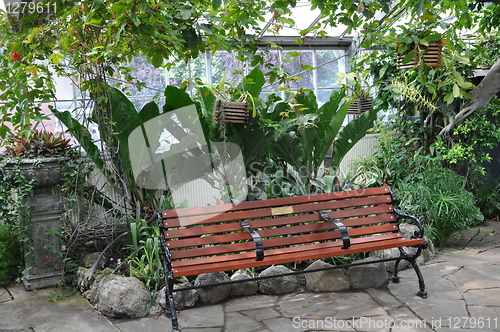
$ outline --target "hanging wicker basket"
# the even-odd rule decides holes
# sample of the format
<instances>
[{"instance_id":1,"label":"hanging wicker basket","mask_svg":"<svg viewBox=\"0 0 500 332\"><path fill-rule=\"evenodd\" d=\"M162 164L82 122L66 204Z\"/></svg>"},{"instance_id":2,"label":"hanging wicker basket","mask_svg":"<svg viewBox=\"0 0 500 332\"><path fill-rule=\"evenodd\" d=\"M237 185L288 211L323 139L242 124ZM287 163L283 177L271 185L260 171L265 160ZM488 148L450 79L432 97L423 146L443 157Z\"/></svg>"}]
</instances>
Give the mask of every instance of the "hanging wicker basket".
<instances>
[{"instance_id":1,"label":"hanging wicker basket","mask_svg":"<svg viewBox=\"0 0 500 332\"><path fill-rule=\"evenodd\" d=\"M403 63L403 59L407 53L397 53L397 69L407 69L416 67L421 59L428 67L441 67L441 60L442 42L440 41L429 43L429 46L421 46L421 49L424 51L421 57L419 48L416 48L415 56L412 60L407 63Z\"/></svg>"},{"instance_id":2,"label":"hanging wicker basket","mask_svg":"<svg viewBox=\"0 0 500 332\"><path fill-rule=\"evenodd\" d=\"M367 98L356 98L351 104L348 110L348 114L356 115L360 115L364 112L369 111L373 109L373 100L372 96Z\"/></svg>"},{"instance_id":3,"label":"hanging wicker basket","mask_svg":"<svg viewBox=\"0 0 500 332\"><path fill-rule=\"evenodd\" d=\"M214 105L214 120L216 123L237 124L247 124L249 119L249 106L248 102L229 102L218 99Z\"/></svg>"}]
</instances>

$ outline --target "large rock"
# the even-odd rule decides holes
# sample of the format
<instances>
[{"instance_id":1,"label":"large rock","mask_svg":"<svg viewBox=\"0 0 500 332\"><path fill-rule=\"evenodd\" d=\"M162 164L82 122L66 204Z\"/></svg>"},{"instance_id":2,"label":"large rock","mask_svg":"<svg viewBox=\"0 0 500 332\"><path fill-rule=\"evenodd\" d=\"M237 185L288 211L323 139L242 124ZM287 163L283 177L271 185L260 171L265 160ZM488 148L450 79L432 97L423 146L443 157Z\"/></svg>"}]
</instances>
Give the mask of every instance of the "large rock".
<instances>
[{"instance_id":1,"label":"large rock","mask_svg":"<svg viewBox=\"0 0 500 332\"><path fill-rule=\"evenodd\" d=\"M79 289L82 293L90 289L93 284L97 281L104 277L113 273L113 269L109 268L102 270L97 270L92 274L92 268L85 268L81 266L77 269L76 275L77 281L77 285Z\"/></svg>"},{"instance_id":2,"label":"large rock","mask_svg":"<svg viewBox=\"0 0 500 332\"><path fill-rule=\"evenodd\" d=\"M345 290L349 288L349 281L346 275L342 269L338 268L336 269L331 269L322 271L307 273L305 274L306 284L306 290L313 292L333 292L338 291ZM305 271L311 270L329 268L334 266L320 260L317 260L314 262L305 269Z\"/></svg>"},{"instance_id":3,"label":"large rock","mask_svg":"<svg viewBox=\"0 0 500 332\"><path fill-rule=\"evenodd\" d=\"M222 285L210 287L200 288L198 291L199 299L202 304L212 304L217 303L229 297L231 291L232 285L228 284L226 285ZM202 274L198 275L194 283L196 286L214 284L231 281L224 274L220 272L210 273Z\"/></svg>"},{"instance_id":4,"label":"large rock","mask_svg":"<svg viewBox=\"0 0 500 332\"><path fill-rule=\"evenodd\" d=\"M424 236L425 240L428 242L428 246L424 251L423 249L422 255L418 258L422 260L420 262L417 258L417 263L422 263L431 259L435 257L435 249L433 244L431 240ZM416 225L405 223L401 223L400 225L400 229L402 236L406 239L411 239L412 236L418 231L418 227ZM415 247L410 249L415 249L416 251Z\"/></svg>"},{"instance_id":5,"label":"large rock","mask_svg":"<svg viewBox=\"0 0 500 332\"><path fill-rule=\"evenodd\" d=\"M181 309L193 307L199 299L199 293L197 289L190 289L190 290L175 292L173 294L174 302L177 309L181 310ZM191 287L194 286L190 282L186 282L186 283L174 285L174 290L179 289ZM165 293L163 292L163 293L165 297Z\"/></svg>"},{"instance_id":6,"label":"large rock","mask_svg":"<svg viewBox=\"0 0 500 332\"><path fill-rule=\"evenodd\" d=\"M349 281L351 287L355 289L366 288L376 288L381 286L388 281L388 274L385 268L385 265L379 262L376 262L380 260L375 257L368 257L368 258L361 260L354 261L353 263L366 263L368 264L356 266L352 266L348 268L347 274ZM371 265L366 262L373 262Z\"/></svg>"},{"instance_id":7,"label":"large rock","mask_svg":"<svg viewBox=\"0 0 500 332\"><path fill-rule=\"evenodd\" d=\"M277 295L291 293L299 291L299 279L294 275L284 276L259 280L259 287L261 292L265 294L273 295ZM282 265L277 265L268 268L259 274L259 277L271 276L285 273L289 273L293 271Z\"/></svg>"},{"instance_id":8,"label":"large rock","mask_svg":"<svg viewBox=\"0 0 500 332\"><path fill-rule=\"evenodd\" d=\"M381 259L392 259L400 257L400 252L398 248L391 248L389 249L381 250L370 253L370 255ZM428 243L428 247L422 251L421 255L417 259L417 264L423 264L427 261L435 257L435 253L434 246L431 240L425 237ZM406 239L411 239L412 236L418 231L418 227L416 225L405 223L401 223L400 228L402 236ZM395 260L391 261L385 262L386 270L393 274L395 265ZM405 252L406 252L411 256L417 253L418 248L413 247L404 247ZM408 261L403 259L399 264L399 271L411 265Z\"/></svg>"},{"instance_id":9,"label":"large rock","mask_svg":"<svg viewBox=\"0 0 500 332\"><path fill-rule=\"evenodd\" d=\"M106 263L107 262L107 258L102 255L102 257L100 252L96 252L85 255L82 259L81 264L82 267L91 269L99 258L99 262L97 266L98 269L102 269ZM98 257L101 256L100 258Z\"/></svg>"},{"instance_id":10,"label":"large rock","mask_svg":"<svg viewBox=\"0 0 500 332\"><path fill-rule=\"evenodd\" d=\"M249 281L243 282L236 283L232 285L231 294L232 297L243 296L253 295L257 293L258 289L257 285L255 281ZM235 272L231 277L232 281L251 279L250 274L245 270L240 269Z\"/></svg>"},{"instance_id":11,"label":"large rock","mask_svg":"<svg viewBox=\"0 0 500 332\"><path fill-rule=\"evenodd\" d=\"M146 315L147 306L150 300L150 293L140 281L134 277L126 277L118 275L109 275L94 283L90 289L83 294L95 308L103 314L112 317L121 317L140 318Z\"/></svg>"},{"instance_id":12,"label":"large rock","mask_svg":"<svg viewBox=\"0 0 500 332\"><path fill-rule=\"evenodd\" d=\"M199 298L198 289L192 289L190 290L182 291L173 293L173 296L176 309L181 310L185 308L189 308L194 306L197 302ZM163 287L157 294L154 302L148 314L155 315L160 314L164 312L167 305L166 300L165 287ZM174 289L192 287L192 284L190 282L186 282L186 283L174 285Z\"/></svg>"}]
</instances>

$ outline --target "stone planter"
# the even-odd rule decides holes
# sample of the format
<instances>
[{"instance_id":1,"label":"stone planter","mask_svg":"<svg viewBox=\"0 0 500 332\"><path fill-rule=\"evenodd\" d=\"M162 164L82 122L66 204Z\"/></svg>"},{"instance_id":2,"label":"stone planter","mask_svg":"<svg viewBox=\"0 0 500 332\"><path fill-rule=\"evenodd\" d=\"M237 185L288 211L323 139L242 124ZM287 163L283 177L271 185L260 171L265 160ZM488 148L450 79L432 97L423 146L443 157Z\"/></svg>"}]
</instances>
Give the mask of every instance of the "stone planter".
<instances>
[{"instance_id":1,"label":"stone planter","mask_svg":"<svg viewBox=\"0 0 500 332\"><path fill-rule=\"evenodd\" d=\"M8 172L18 167L27 179L37 178L37 183L34 188L34 196L26 198L30 211L30 221L31 233L28 240L24 245L25 257L26 277L22 280L27 291L57 285L63 274L62 263L60 237L52 232L48 235L48 230L59 231L62 211L62 202L59 195L55 193L57 187L62 181L62 169L56 158L42 158L40 159L23 159L15 163L7 164L4 171Z\"/></svg>"}]
</instances>

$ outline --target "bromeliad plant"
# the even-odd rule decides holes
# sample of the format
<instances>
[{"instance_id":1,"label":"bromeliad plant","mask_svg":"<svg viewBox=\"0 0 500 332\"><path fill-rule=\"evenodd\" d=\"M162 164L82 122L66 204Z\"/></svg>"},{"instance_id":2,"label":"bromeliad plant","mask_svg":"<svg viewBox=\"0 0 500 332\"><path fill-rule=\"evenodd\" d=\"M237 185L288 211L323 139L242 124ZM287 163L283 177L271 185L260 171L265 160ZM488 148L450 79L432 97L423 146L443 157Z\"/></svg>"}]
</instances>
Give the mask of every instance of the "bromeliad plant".
<instances>
[{"instance_id":1,"label":"bromeliad plant","mask_svg":"<svg viewBox=\"0 0 500 332\"><path fill-rule=\"evenodd\" d=\"M64 137L62 133L55 133L44 131L34 130L36 131L29 130L25 131L20 131L7 138L4 142L5 151L8 156L13 157L19 157L23 158L64 156L71 149L71 139Z\"/></svg>"}]
</instances>

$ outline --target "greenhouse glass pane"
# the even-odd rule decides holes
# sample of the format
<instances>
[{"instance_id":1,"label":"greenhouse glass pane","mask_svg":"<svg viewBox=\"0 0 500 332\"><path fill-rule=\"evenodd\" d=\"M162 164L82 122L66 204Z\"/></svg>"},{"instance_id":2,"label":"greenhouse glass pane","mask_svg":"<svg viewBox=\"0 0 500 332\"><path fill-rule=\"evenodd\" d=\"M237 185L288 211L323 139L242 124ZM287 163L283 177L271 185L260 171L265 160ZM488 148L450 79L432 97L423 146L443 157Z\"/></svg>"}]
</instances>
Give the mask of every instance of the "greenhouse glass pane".
<instances>
[{"instance_id":1,"label":"greenhouse glass pane","mask_svg":"<svg viewBox=\"0 0 500 332\"><path fill-rule=\"evenodd\" d=\"M192 59L186 63L185 61L181 60L174 62L174 66L170 68L169 73L169 84L171 85L180 87L185 81L191 84L195 84L195 79L199 78L201 81L205 82L207 81L206 72L206 63L205 59L203 55L195 59Z\"/></svg>"},{"instance_id":2,"label":"greenhouse glass pane","mask_svg":"<svg viewBox=\"0 0 500 332\"><path fill-rule=\"evenodd\" d=\"M335 50L317 50L316 53L318 85L319 88L327 88L338 87L338 81L337 76L341 69L346 68L343 64L345 57L341 57L344 53L343 51Z\"/></svg>"},{"instance_id":3,"label":"greenhouse glass pane","mask_svg":"<svg viewBox=\"0 0 500 332\"><path fill-rule=\"evenodd\" d=\"M142 82L145 84L135 84L125 83L125 79L119 77L115 78L115 77L110 78L115 87L119 89L126 94L132 96L155 96L158 92L162 93L165 89L166 85L166 73L164 68L156 68L146 61L146 57L142 56L138 56L133 58L132 62L125 65L133 70L129 73L135 78L137 82Z\"/></svg>"},{"instance_id":4,"label":"greenhouse glass pane","mask_svg":"<svg viewBox=\"0 0 500 332\"><path fill-rule=\"evenodd\" d=\"M222 79L224 76L225 81L232 84L239 84L242 80L245 67L244 63L236 58L236 54L232 53L224 52L217 52L212 58L212 81L214 85L217 85Z\"/></svg>"},{"instance_id":5,"label":"greenhouse glass pane","mask_svg":"<svg viewBox=\"0 0 500 332\"><path fill-rule=\"evenodd\" d=\"M313 51L301 51L293 50L291 51L283 51L283 59L282 61L284 70L289 73L291 78L297 78L297 80L293 80L286 83L288 88L292 90L305 89L314 90L314 77L313 70L304 70L305 66L310 66L312 69L313 61Z\"/></svg>"}]
</instances>

